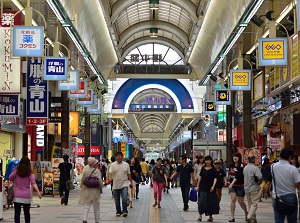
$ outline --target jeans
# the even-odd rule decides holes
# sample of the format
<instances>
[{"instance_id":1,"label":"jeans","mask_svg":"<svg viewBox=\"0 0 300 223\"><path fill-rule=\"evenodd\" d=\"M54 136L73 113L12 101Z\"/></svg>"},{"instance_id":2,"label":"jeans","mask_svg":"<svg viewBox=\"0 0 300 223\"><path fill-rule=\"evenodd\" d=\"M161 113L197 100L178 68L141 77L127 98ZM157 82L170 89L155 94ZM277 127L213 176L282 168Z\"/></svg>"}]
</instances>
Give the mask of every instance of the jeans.
<instances>
[{"instance_id":1,"label":"jeans","mask_svg":"<svg viewBox=\"0 0 300 223\"><path fill-rule=\"evenodd\" d=\"M249 208L247 218L253 220L257 219L256 218L256 215L255 215L260 198L260 192L258 189L257 191L247 192L246 191L246 195L248 202L248 210Z\"/></svg>"},{"instance_id":2,"label":"jeans","mask_svg":"<svg viewBox=\"0 0 300 223\"><path fill-rule=\"evenodd\" d=\"M120 189L114 189L113 191L114 195L114 199L116 208L116 213L119 214L124 213L128 213L127 208L128 189L128 187L124 187ZM121 211L120 201L120 197L122 197L122 205L123 211Z\"/></svg>"},{"instance_id":3,"label":"jeans","mask_svg":"<svg viewBox=\"0 0 300 223\"><path fill-rule=\"evenodd\" d=\"M273 197L272 202L272 203L274 211L274 215L275 223L284 223L284 220L286 215L281 214L276 211L275 206L275 200ZM285 201L292 204L297 205L297 199L296 194L290 194L282 196L280 198ZM297 215L298 209L297 207L293 214L289 215L287 215L287 222L290 223L296 223L297 221Z\"/></svg>"},{"instance_id":4,"label":"jeans","mask_svg":"<svg viewBox=\"0 0 300 223\"><path fill-rule=\"evenodd\" d=\"M163 183L154 181L153 183L153 187L154 195L155 202L157 202L158 199L159 202L160 203L162 196Z\"/></svg>"},{"instance_id":5,"label":"jeans","mask_svg":"<svg viewBox=\"0 0 300 223\"><path fill-rule=\"evenodd\" d=\"M15 201L14 206L14 211L15 209L14 217L15 223L20 223L21 206L23 206L24 215L25 221L25 223L30 223L30 208L31 204L16 203Z\"/></svg>"},{"instance_id":6,"label":"jeans","mask_svg":"<svg viewBox=\"0 0 300 223\"><path fill-rule=\"evenodd\" d=\"M63 182L59 184L59 193L60 197L64 197L64 203L67 204L68 204L69 192L70 191L66 189L66 182Z\"/></svg>"},{"instance_id":7,"label":"jeans","mask_svg":"<svg viewBox=\"0 0 300 223\"><path fill-rule=\"evenodd\" d=\"M180 182L181 191L182 193L182 197L184 205L184 208L188 208L189 195L190 191L190 183L186 183Z\"/></svg>"}]
</instances>

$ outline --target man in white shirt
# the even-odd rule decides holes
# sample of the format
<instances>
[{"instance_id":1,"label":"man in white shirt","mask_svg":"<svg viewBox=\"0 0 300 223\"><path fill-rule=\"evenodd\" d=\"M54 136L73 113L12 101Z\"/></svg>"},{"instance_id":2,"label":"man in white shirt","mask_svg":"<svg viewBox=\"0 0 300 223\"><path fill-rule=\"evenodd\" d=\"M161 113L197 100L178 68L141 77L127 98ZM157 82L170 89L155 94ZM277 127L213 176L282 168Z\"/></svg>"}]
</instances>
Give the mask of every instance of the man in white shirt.
<instances>
[{"instance_id":1,"label":"man in white shirt","mask_svg":"<svg viewBox=\"0 0 300 223\"><path fill-rule=\"evenodd\" d=\"M272 175L271 174L272 179L273 189L272 193L273 199L273 203L275 223L284 223L285 216L287 216L287 223L293 223L297 222L297 215L298 205L296 193L296 187L299 191L300 187L300 176L298 171L296 167L290 164L291 160L294 155L294 151L289 148L285 148L281 150L280 157L281 159L276 163L272 165L271 169ZM294 212L289 215L285 215L280 213L276 211L275 202L276 195L286 202L296 206ZM267 184L269 188L269 184L270 180Z\"/></svg>"},{"instance_id":2,"label":"man in white shirt","mask_svg":"<svg viewBox=\"0 0 300 223\"><path fill-rule=\"evenodd\" d=\"M113 179L113 192L116 209L116 216L119 217L122 215L124 217L128 216L127 206L128 186L132 187L132 181L130 169L129 164L123 161L123 156L122 152L117 152L115 155L116 161L112 163L111 164L109 170L109 180L112 181ZM122 208L123 210L121 211L120 201L120 197L122 197ZM130 182L130 185L128 185L128 178Z\"/></svg>"}]
</instances>

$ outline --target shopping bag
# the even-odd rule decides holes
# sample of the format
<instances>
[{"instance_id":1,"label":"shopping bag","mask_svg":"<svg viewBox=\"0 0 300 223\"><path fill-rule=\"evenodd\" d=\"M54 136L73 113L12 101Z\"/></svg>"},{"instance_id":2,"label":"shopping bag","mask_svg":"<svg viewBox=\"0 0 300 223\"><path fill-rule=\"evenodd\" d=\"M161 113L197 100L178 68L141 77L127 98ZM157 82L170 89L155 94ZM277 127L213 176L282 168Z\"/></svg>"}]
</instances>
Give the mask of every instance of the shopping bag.
<instances>
[{"instance_id":1,"label":"shopping bag","mask_svg":"<svg viewBox=\"0 0 300 223\"><path fill-rule=\"evenodd\" d=\"M192 188L190 192L190 196L189 197L190 201L195 202L197 202L197 190L194 188Z\"/></svg>"}]
</instances>

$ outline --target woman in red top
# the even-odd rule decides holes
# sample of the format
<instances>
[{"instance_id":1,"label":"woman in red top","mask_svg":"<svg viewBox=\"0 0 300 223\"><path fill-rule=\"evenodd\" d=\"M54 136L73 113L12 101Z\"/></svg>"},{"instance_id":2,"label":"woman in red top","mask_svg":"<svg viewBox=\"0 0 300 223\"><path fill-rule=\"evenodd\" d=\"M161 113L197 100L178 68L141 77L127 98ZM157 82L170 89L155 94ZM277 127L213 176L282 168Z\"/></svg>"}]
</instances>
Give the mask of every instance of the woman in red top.
<instances>
[{"instance_id":1,"label":"woman in red top","mask_svg":"<svg viewBox=\"0 0 300 223\"><path fill-rule=\"evenodd\" d=\"M23 206L23 208L25 219L25 223L30 223L30 207L32 200L32 194L30 185L38 192L38 196L41 200L42 196L38 189L37 185L35 181L34 175L31 169L30 161L27 157L23 157L18 165L9 176L9 180L14 181L14 211L15 209L14 217L15 223L20 223L20 220L21 206Z\"/></svg>"}]
</instances>

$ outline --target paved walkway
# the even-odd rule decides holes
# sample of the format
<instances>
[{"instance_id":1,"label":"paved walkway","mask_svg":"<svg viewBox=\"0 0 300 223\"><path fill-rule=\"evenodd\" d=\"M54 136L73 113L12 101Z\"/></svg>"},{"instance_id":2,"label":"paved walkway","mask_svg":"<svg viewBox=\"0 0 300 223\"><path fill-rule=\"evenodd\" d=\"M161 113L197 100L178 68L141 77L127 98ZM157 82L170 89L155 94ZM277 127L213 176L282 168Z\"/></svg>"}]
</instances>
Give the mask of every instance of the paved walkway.
<instances>
[{"instance_id":1,"label":"paved walkway","mask_svg":"<svg viewBox=\"0 0 300 223\"><path fill-rule=\"evenodd\" d=\"M197 203L189 203L190 209L186 212L182 211L183 206L180 188L171 189L169 194L163 194L163 200L161 204L162 208L160 209L152 207L153 201L153 194L148 185L140 185L140 192L139 199L133 201L133 208L129 210L128 217L115 217L115 208L113 199L110 192L110 186L104 189L101 199L101 205L100 209L101 215L101 223L133 223L137 222L162 223L195 223L198 216L197 207ZM78 200L80 189L76 189L70 193L69 206L64 206L60 205L60 200L58 196L52 197L44 197L40 200L35 196L33 201L40 205L40 208L31 208L31 223L38 223L42 222L51 223L78 223L82 222L81 218L82 212L82 207L78 204ZM271 199L259 203L257 214L258 222L269 223L274 223L273 212L271 205ZM220 205L221 209L220 214L214 216L214 222L223 223L228 222L230 214L229 206L230 200L227 188L224 188L222 200ZM8 210L4 210L2 222L14 222L13 215L13 208L9 208ZM237 204L236 213L236 222L245 222L243 212ZM90 223L94 222L93 218L92 207L88 222ZM207 217L203 215L203 221L207 222Z\"/></svg>"}]
</instances>

